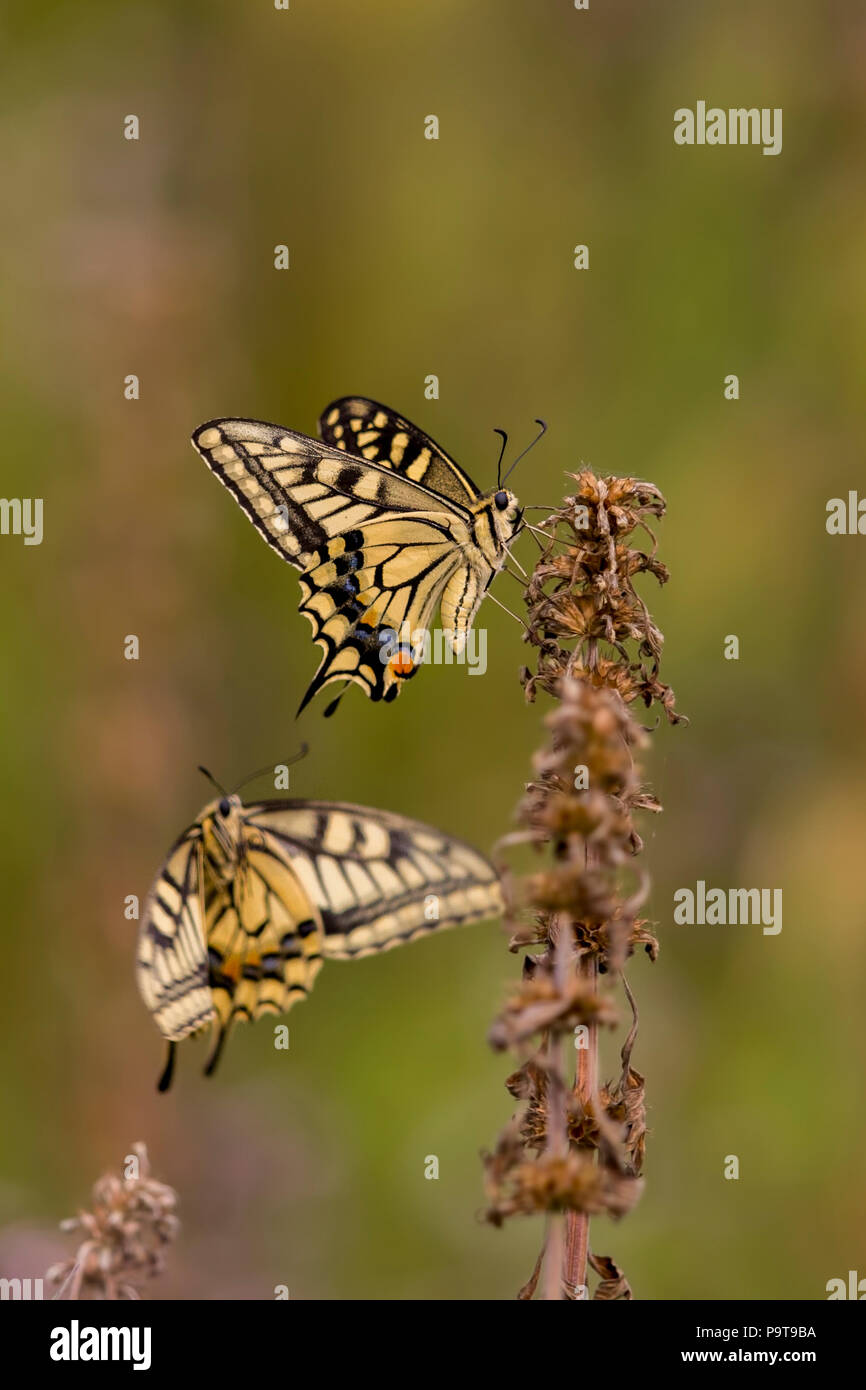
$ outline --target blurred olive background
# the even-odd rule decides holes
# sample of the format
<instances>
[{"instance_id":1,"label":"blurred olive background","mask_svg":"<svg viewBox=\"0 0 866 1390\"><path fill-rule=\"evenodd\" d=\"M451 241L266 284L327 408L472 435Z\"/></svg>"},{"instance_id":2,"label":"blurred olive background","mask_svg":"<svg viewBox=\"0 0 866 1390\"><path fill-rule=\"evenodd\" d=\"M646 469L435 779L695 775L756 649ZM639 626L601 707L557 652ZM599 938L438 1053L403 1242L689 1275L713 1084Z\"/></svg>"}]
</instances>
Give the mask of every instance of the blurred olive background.
<instances>
[{"instance_id":1,"label":"blurred olive background","mask_svg":"<svg viewBox=\"0 0 866 1390\"><path fill-rule=\"evenodd\" d=\"M516 673L527 656L516 625L490 602L488 674L431 666L388 708L350 691L334 720L293 713L317 663L295 583L192 452L190 430L212 415L256 415L312 434L320 408L340 393L366 393L399 407L451 450L483 487L493 483L499 425L511 431L513 457L545 416L550 433L512 478L523 502L555 504L578 465L652 479L669 500L659 536L671 584L643 592L667 638L664 673L691 725L658 729L647 771L666 812L645 828L661 959L631 965L642 1021L634 1062L647 1076L650 1134L644 1199L628 1221L594 1226L593 1246L622 1263L639 1298L824 1298L827 1279L866 1268L863 1111L866 698L865 540L825 534L825 506L863 478L866 13L858 3L618 1L577 12L569 0L293 1L290 11L227 0L62 3L4 6L0 95L2 495L45 498L42 547L3 537L2 942L0 1264L5 1275L36 1275L73 1245L55 1229L138 1138L182 1199L183 1234L152 1297L269 1298L284 1283L293 1298L509 1298L529 1275L542 1232L536 1221L485 1227L479 1158L512 1110L503 1082L512 1064L486 1047L485 1030L520 966L494 922L371 960L325 966L311 1000L290 1014L291 1051L275 1053L269 1023L237 1031L215 1079L202 1080L203 1042L183 1046L174 1091L155 1094L163 1046L136 993L126 894L144 896L168 846L211 795L198 762L228 783L310 741L311 755L292 772L292 794L368 801L428 820L488 848L507 829L541 734L542 707L525 707ZM784 929L674 927L672 893L702 878L712 885L783 888ZM784 108L784 149L676 147L672 113L697 103ZM501 576L496 596L519 607L519 586ZM273 269L275 244L289 244L291 270ZM726 374L740 375L741 400L723 399ZM141 660L123 660L125 635L140 637ZM590 270L573 269L575 244L589 245ZM140 376L141 400L124 400L126 374ZM727 634L740 636L740 661L722 658ZM128 113L140 117L140 141L122 138ZM740 1157L740 1181L723 1179L728 1154ZM425 1156L439 1156L440 1180L424 1180ZM426 375L439 376L440 400L424 400ZM424 139L426 115L439 116L440 140Z\"/></svg>"}]
</instances>

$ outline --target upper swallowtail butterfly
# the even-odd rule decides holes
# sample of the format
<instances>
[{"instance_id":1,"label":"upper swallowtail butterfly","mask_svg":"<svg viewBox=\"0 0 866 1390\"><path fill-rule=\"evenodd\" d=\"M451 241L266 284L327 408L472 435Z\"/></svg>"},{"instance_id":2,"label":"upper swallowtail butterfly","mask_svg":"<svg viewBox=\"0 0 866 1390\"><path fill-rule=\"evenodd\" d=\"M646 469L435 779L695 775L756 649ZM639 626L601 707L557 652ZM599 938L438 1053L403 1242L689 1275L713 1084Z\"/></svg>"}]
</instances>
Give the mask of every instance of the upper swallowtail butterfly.
<instances>
[{"instance_id":1,"label":"upper swallowtail butterfly","mask_svg":"<svg viewBox=\"0 0 866 1390\"><path fill-rule=\"evenodd\" d=\"M348 396L330 404L319 419L321 442L276 425L245 419L216 419L200 426L192 441L221 482L230 490L265 540L301 573L301 611L311 622L314 640L325 653L298 711L325 685L336 680L357 683L372 700L393 700L419 663L417 634L428 631L439 608L442 626L460 652L488 586L507 558L507 547L521 526L522 513L515 495L501 486L482 495L464 471L427 435L396 412L369 399Z\"/></svg>"},{"instance_id":2,"label":"upper swallowtail butterfly","mask_svg":"<svg viewBox=\"0 0 866 1390\"><path fill-rule=\"evenodd\" d=\"M212 1024L217 1037L205 1071L212 1072L233 1022L283 1013L308 994L324 959L350 959L388 949L434 930L493 917L502 911L501 887L491 863L465 843L399 815L344 803L307 800L269 800L245 805L237 795L226 795L208 805L174 845L149 895L139 931L136 975L142 997L169 1045L169 1058L158 1088L170 1085L176 1042Z\"/></svg>"}]
</instances>

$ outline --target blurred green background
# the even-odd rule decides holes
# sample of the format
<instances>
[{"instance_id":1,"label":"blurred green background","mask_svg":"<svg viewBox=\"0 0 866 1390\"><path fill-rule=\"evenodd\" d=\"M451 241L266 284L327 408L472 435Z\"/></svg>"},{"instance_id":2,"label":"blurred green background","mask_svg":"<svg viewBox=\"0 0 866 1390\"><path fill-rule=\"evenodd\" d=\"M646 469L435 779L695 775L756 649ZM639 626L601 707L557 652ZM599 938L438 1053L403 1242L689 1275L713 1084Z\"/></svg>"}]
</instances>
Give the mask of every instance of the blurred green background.
<instances>
[{"instance_id":1,"label":"blurred green background","mask_svg":"<svg viewBox=\"0 0 866 1390\"><path fill-rule=\"evenodd\" d=\"M568 0L315 1L240 3L10 3L2 13L0 395L3 495L45 498L44 544L4 536L2 831L4 1004L0 1014L0 1273L35 1276L72 1245L55 1230L138 1138L182 1199L183 1234L152 1297L268 1298L279 1282L296 1298L510 1298L529 1274L542 1234L536 1221L484 1227L479 1156L509 1116L508 1059L489 1052L484 1033L518 967L497 923L451 933L375 960L325 966L311 1000L290 1014L291 1051L275 1053L269 1024L238 1030L214 1081L200 1078L205 1043L183 1046L174 1092L155 1094L163 1047L133 985L134 924L123 919L123 897L146 892L168 846L209 797L198 762L228 782L310 740L312 753L292 774L292 793L383 804L489 846L507 829L540 737L542 707L525 707L516 674L526 655L517 627L492 603L482 609L490 644L487 676L432 665L388 708L350 692L334 720L293 713L317 663L292 572L262 543L189 446L190 430L212 415L254 415L310 433L330 398L359 391L390 402L444 443L483 487L493 483L498 424L523 448L542 414L550 432L512 479L523 502L555 504L578 464L654 480L669 500L659 546L672 583L643 591L667 639L664 670L691 725L658 731L647 772L666 813L645 827L661 958L631 965L642 1021L634 1062L647 1077L650 1131L645 1197L628 1220L594 1227L593 1247L617 1258L641 1298L824 1298L826 1280L866 1266L864 1055L866 674L863 538L826 535L825 501L857 487L863 472L866 14L859 3L616 1L579 13ZM697 103L784 108L784 152L674 145L673 110ZM701 878L714 885L783 888L784 929L674 927L672 892ZM517 607L519 587L502 576L496 596ZM122 659L127 633L140 636L141 661ZM141 377L140 401L123 400L127 373ZM723 378L740 375L741 400L724 400ZM740 661L723 660L725 635L740 636ZM290 271L273 269L273 247L290 246ZM575 244L589 244L590 270L573 269ZM740 1181L723 1179L725 1155L740 1156ZM128 113L142 122L138 143L122 138ZM423 139L425 115L439 116L440 140ZM423 399L427 374L440 376L440 400ZM426 1155L440 1157L440 1181L424 1180Z\"/></svg>"}]
</instances>

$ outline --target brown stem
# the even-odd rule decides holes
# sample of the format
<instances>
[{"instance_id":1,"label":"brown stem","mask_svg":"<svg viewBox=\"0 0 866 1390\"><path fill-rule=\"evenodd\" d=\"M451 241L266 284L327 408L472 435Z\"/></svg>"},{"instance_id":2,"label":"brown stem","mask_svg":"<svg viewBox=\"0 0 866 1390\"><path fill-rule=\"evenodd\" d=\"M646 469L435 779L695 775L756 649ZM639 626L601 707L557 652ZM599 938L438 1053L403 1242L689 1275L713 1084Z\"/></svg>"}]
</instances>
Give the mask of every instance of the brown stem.
<instances>
[{"instance_id":1,"label":"brown stem","mask_svg":"<svg viewBox=\"0 0 866 1390\"><path fill-rule=\"evenodd\" d=\"M566 1124L566 1107L561 1034L552 1031L547 1045L548 1105L546 1149L551 1156L564 1156L568 1150L568 1140ZM562 1276L566 1235L566 1222L562 1215L554 1214L549 1217L545 1249L544 1296L545 1301L557 1301L563 1298ZM570 924L567 917L554 917L550 929L550 950L552 955L554 978L558 989L562 992L567 981L571 957L571 939Z\"/></svg>"},{"instance_id":2,"label":"brown stem","mask_svg":"<svg viewBox=\"0 0 866 1390\"><path fill-rule=\"evenodd\" d=\"M548 1219L548 1224L545 1249L544 1284L544 1301L557 1301L562 1299L562 1284L563 1252L565 1247L564 1234L564 1217L560 1214L552 1214Z\"/></svg>"},{"instance_id":3,"label":"brown stem","mask_svg":"<svg viewBox=\"0 0 866 1390\"><path fill-rule=\"evenodd\" d=\"M589 1248L589 1214L570 1210L567 1216L565 1248L562 1272L563 1282L570 1296L575 1297L578 1290L587 1285L587 1260ZM574 1091L584 1114L593 1113L597 1105L598 1083L598 1025L591 1022L588 1026L587 1048L578 1050ZM577 974L594 992L597 988L598 972L596 958L586 955L577 961Z\"/></svg>"}]
</instances>

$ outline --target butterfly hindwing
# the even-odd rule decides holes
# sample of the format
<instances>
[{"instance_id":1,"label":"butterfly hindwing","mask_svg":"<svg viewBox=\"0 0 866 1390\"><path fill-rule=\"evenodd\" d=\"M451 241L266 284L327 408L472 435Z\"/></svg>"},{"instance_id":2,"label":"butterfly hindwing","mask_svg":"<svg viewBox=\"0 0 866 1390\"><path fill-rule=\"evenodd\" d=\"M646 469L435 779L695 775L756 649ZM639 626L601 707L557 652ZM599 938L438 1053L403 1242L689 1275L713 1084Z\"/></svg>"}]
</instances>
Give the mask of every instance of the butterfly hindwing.
<instances>
[{"instance_id":1,"label":"butterfly hindwing","mask_svg":"<svg viewBox=\"0 0 866 1390\"><path fill-rule=\"evenodd\" d=\"M248 833L245 824L241 833L236 871L227 884L214 879L209 889L205 912L210 987L221 1041L236 1021L254 1021L266 1013L281 1015L308 994L321 964L321 924L278 846L265 846L257 832Z\"/></svg>"},{"instance_id":2,"label":"butterfly hindwing","mask_svg":"<svg viewBox=\"0 0 866 1390\"><path fill-rule=\"evenodd\" d=\"M372 700L394 699L403 681L416 671L422 653L410 651L406 638L429 629L448 585L456 573L466 567L454 542L454 528L447 532L435 517L403 516L389 512L330 544L322 557L301 576L301 602L298 609L311 621L314 640L325 654L302 701L301 710L326 683L341 678L358 684Z\"/></svg>"}]
</instances>

